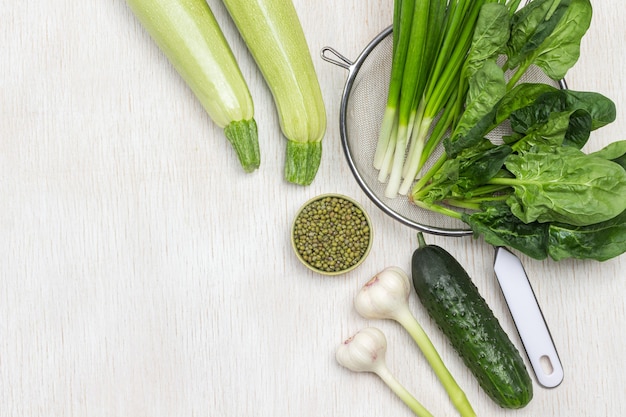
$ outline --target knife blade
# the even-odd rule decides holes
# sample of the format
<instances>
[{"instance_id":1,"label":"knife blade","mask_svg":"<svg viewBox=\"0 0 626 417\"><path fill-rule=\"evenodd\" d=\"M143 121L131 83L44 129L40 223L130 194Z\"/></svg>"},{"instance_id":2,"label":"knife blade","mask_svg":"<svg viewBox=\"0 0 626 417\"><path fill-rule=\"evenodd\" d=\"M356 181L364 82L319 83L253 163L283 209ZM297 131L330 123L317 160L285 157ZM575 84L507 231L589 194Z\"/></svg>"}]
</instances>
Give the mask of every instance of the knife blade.
<instances>
[{"instance_id":1,"label":"knife blade","mask_svg":"<svg viewBox=\"0 0 626 417\"><path fill-rule=\"evenodd\" d=\"M535 375L539 384L547 388L554 388L562 382L564 375L563 369L551 335L521 261L515 255L505 248L497 246L494 263L494 268L500 287Z\"/></svg>"}]
</instances>

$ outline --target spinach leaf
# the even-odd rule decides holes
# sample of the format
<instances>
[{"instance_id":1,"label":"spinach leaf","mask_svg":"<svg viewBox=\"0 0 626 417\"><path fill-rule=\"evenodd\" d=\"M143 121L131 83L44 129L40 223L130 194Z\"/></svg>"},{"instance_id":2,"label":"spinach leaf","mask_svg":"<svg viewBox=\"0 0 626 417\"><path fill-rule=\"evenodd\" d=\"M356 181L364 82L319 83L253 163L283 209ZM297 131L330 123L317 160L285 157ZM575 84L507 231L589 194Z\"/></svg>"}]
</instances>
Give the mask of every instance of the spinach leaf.
<instances>
[{"instance_id":1,"label":"spinach leaf","mask_svg":"<svg viewBox=\"0 0 626 417\"><path fill-rule=\"evenodd\" d=\"M590 155L602 158L608 160L614 160L618 159L626 154L626 140L622 140L620 141L616 141L611 143L600 150L592 153Z\"/></svg>"},{"instance_id":2,"label":"spinach leaf","mask_svg":"<svg viewBox=\"0 0 626 417\"><path fill-rule=\"evenodd\" d=\"M617 163L619 165L626 170L626 155L622 155L622 156L613 160L613 162Z\"/></svg>"},{"instance_id":3,"label":"spinach leaf","mask_svg":"<svg viewBox=\"0 0 626 417\"><path fill-rule=\"evenodd\" d=\"M578 149L582 149L589 139L591 131L593 128L593 117L585 110L579 109L569 115L569 123L564 135L562 145L565 146L570 146Z\"/></svg>"},{"instance_id":4,"label":"spinach leaf","mask_svg":"<svg viewBox=\"0 0 626 417\"><path fill-rule=\"evenodd\" d=\"M510 114L510 119L511 127L514 132L525 134L531 131L534 127L546 123L553 112L566 111L566 96L561 90L555 90L548 93L545 93L539 96L527 106L517 109Z\"/></svg>"},{"instance_id":5,"label":"spinach leaf","mask_svg":"<svg viewBox=\"0 0 626 417\"><path fill-rule=\"evenodd\" d=\"M514 68L520 65L523 59L541 44L554 29L562 17L568 4L562 4L557 14L553 9L554 0L535 0L529 2L514 14L511 20L511 33L507 51L508 59L507 64L509 68Z\"/></svg>"},{"instance_id":6,"label":"spinach leaf","mask_svg":"<svg viewBox=\"0 0 626 417\"><path fill-rule=\"evenodd\" d=\"M626 252L626 210L612 219L592 225L580 227L574 227L564 224L551 224L548 229L548 252L550 257L557 261L568 258L589 259L604 261L620 255Z\"/></svg>"},{"instance_id":7,"label":"spinach leaf","mask_svg":"<svg viewBox=\"0 0 626 417\"><path fill-rule=\"evenodd\" d=\"M485 61L494 59L501 53L505 51L506 46L510 33L509 29L510 19L508 8L504 4L494 3L486 3L481 7L479 16L475 27L471 46L464 64L463 73L464 78L469 79L480 69Z\"/></svg>"},{"instance_id":8,"label":"spinach leaf","mask_svg":"<svg viewBox=\"0 0 626 417\"><path fill-rule=\"evenodd\" d=\"M505 138L505 142L509 144L515 142L514 146L516 150L528 150L533 146L545 144L555 146L571 146L581 150L589 139L592 125L592 117L587 111L579 109L580 110L561 112L554 112L549 115L547 120L542 124L531 127L525 136L519 135L515 135Z\"/></svg>"},{"instance_id":9,"label":"spinach leaf","mask_svg":"<svg viewBox=\"0 0 626 417\"><path fill-rule=\"evenodd\" d=\"M570 68L577 62L580 54L580 42L590 25L592 13L592 8L589 0L534 0L513 15L511 33L507 53L508 57L507 68L516 68L523 73L532 63L538 66L550 77L555 80L562 79Z\"/></svg>"},{"instance_id":10,"label":"spinach leaf","mask_svg":"<svg viewBox=\"0 0 626 417\"><path fill-rule=\"evenodd\" d=\"M507 145L494 146L482 153L474 155L469 158L462 158L459 162L458 167L459 173L455 183L450 189L452 192L452 197L458 197L465 198L471 194L473 189L481 185L485 184L502 170L505 161L512 151L511 147ZM486 138L485 142L491 143Z\"/></svg>"},{"instance_id":11,"label":"spinach leaf","mask_svg":"<svg viewBox=\"0 0 626 417\"><path fill-rule=\"evenodd\" d=\"M555 89L539 96L525 107L518 108L511 112L510 116L512 129L516 132L522 133L526 133L534 127L546 123L553 112L573 112L577 110L584 110L589 113L592 119L592 124L591 129L594 130L613 122L616 117L616 110L614 102L605 96L601 94L593 92L580 92L569 90L563 90Z\"/></svg>"},{"instance_id":12,"label":"spinach leaf","mask_svg":"<svg viewBox=\"0 0 626 417\"><path fill-rule=\"evenodd\" d=\"M506 93L506 87L504 75L502 68L493 60L487 60L482 63L482 65L472 77L469 83L469 88L466 97L465 109L461 120L468 119L478 119L477 115L482 117L485 114L489 112Z\"/></svg>"},{"instance_id":13,"label":"spinach leaf","mask_svg":"<svg viewBox=\"0 0 626 417\"><path fill-rule=\"evenodd\" d=\"M615 162L621 166L626 170L626 140L622 140L611 143L604 148L598 151L591 154L591 155Z\"/></svg>"},{"instance_id":14,"label":"spinach leaf","mask_svg":"<svg viewBox=\"0 0 626 417\"><path fill-rule=\"evenodd\" d=\"M466 190L486 183L500 172L503 166L505 161L512 151L511 147L507 145L498 145L472 157L464 159L459 165L460 177L464 179L461 188ZM484 143L492 143L485 138Z\"/></svg>"},{"instance_id":15,"label":"spinach leaf","mask_svg":"<svg viewBox=\"0 0 626 417\"><path fill-rule=\"evenodd\" d=\"M588 29L590 25L592 14L592 7L589 0L572 0L566 11L565 15L561 18L558 25L537 49L534 54L535 58L529 60L544 70L545 74L554 80L562 79L570 68L576 63L580 55L580 46L581 40Z\"/></svg>"},{"instance_id":16,"label":"spinach leaf","mask_svg":"<svg viewBox=\"0 0 626 417\"><path fill-rule=\"evenodd\" d=\"M606 221L586 226L573 226L561 223L525 223L513 215L505 203L489 203L482 206L482 211L469 214L463 214L463 220L470 226L476 237L483 236L487 243L497 246L507 246L518 250L535 259L542 260L549 256L556 261L571 258L604 261L620 255L626 252L626 211L613 218Z\"/></svg>"},{"instance_id":17,"label":"spinach leaf","mask_svg":"<svg viewBox=\"0 0 626 417\"><path fill-rule=\"evenodd\" d=\"M510 208L503 202L497 203L487 203L482 206L482 211L476 212L471 214L465 213L462 215L464 220L471 228L474 233L475 237L482 235L487 243L497 246L507 246L518 250L533 258L540 260L547 258L548 224L542 224L535 222L528 224L525 223L511 213Z\"/></svg>"},{"instance_id":18,"label":"spinach leaf","mask_svg":"<svg viewBox=\"0 0 626 417\"><path fill-rule=\"evenodd\" d=\"M505 162L505 167L516 177L512 179L504 178L493 178L489 183L513 186L514 192L507 200L513 214L526 223L537 222L562 222L577 226L583 226L609 220L626 209L626 171L619 165L610 161L586 154L572 147L563 147L535 146L528 151L510 155Z\"/></svg>"},{"instance_id":19,"label":"spinach leaf","mask_svg":"<svg viewBox=\"0 0 626 417\"><path fill-rule=\"evenodd\" d=\"M452 141L459 137L466 135L468 131L474 128L483 117L491 112L496 104L506 94L506 85L502 69L493 61L485 61L482 66L474 75L470 80L469 89L467 93L465 109L458 122L452 135Z\"/></svg>"},{"instance_id":20,"label":"spinach leaf","mask_svg":"<svg viewBox=\"0 0 626 417\"><path fill-rule=\"evenodd\" d=\"M448 155L455 157L465 148L475 145L484 138L480 133L486 130L491 125L496 104L506 93L506 84L503 69L494 61L488 60L483 62L481 68L471 77L466 98L465 108L450 137L444 139L444 146Z\"/></svg>"},{"instance_id":21,"label":"spinach leaf","mask_svg":"<svg viewBox=\"0 0 626 417\"><path fill-rule=\"evenodd\" d=\"M548 84L538 83L520 83L508 92L497 105L497 109L495 115L494 125L498 125L510 117L512 113L519 109L527 107L536 101L538 97L539 97L546 93L559 91L560 90Z\"/></svg>"},{"instance_id":22,"label":"spinach leaf","mask_svg":"<svg viewBox=\"0 0 626 417\"><path fill-rule=\"evenodd\" d=\"M500 172L508 155L513 151L509 145L494 145L488 139L483 139L479 146L466 150L455 158L448 159L433 178L425 193L417 193L413 195L413 199L419 199L430 204L453 197L460 197L464 198L475 188L486 183Z\"/></svg>"},{"instance_id":23,"label":"spinach leaf","mask_svg":"<svg viewBox=\"0 0 626 417\"><path fill-rule=\"evenodd\" d=\"M508 144L522 139L526 142L515 146L526 149L538 143L549 143L559 146L573 146L581 150L589 138L591 131L614 121L616 114L614 102L601 94L589 92L579 92L568 90L554 90L542 94L533 102L524 107L514 110L510 116L511 127L514 132L513 136L505 140Z\"/></svg>"},{"instance_id":24,"label":"spinach leaf","mask_svg":"<svg viewBox=\"0 0 626 417\"><path fill-rule=\"evenodd\" d=\"M541 95L548 92L558 91L558 89L549 85L540 83L520 83L508 92L486 113L479 119L475 121L474 125L461 131L461 127L453 135L444 139L444 146L447 154L451 157L455 157L464 149L470 148L481 142L485 136L497 126L507 120L514 111L527 106L534 102Z\"/></svg>"},{"instance_id":25,"label":"spinach leaf","mask_svg":"<svg viewBox=\"0 0 626 417\"><path fill-rule=\"evenodd\" d=\"M593 92L566 90L558 90L565 93L566 97L566 108L571 109L582 109L587 111L592 117L592 131L616 121L616 107L613 101L607 97L599 93Z\"/></svg>"}]
</instances>

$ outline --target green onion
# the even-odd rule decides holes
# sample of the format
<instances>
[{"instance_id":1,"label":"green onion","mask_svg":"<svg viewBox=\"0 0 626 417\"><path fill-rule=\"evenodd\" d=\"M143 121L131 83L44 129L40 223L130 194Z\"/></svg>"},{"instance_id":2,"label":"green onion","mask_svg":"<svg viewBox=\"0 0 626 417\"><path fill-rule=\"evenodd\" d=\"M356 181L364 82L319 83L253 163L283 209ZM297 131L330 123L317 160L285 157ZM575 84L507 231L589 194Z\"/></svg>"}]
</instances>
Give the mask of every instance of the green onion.
<instances>
[{"instance_id":1,"label":"green onion","mask_svg":"<svg viewBox=\"0 0 626 417\"><path fill-rule=\"evenodd\" d=\"M429 83L423 97L423 112L414 129L414 134L411 139L413 145L409 152L403 169L404 173L404 180L397 190L390 190L390 193L396 191L403 195L408 193L422 165L422 154L433 123L446 104L460 106L464 100L456 100L455 97L464 97L466 90L462 83L461 73L464 61L470 48L475 25L481 8L485 1L460 0L453 9L451 24L444 35L443 42L434 70L429 79ZM453 122L448 118L443 118L441 122ZM450 127L443 125L444 130ZM460 112L460 108L454 110Z\"/></svg>"},{"instance_id":2,"label":"green onion","mask_svg":"<svg viewBox=\"0 0 626 417\"><path fill-rule=\"evenodd\" d=\"M408 193L424 163L461 113L468 86L461 73L470 47L475 26L482 4L496 0L396 0L394 7L394 49L388 99L374 159L374 167L379 170L378 180L382 182L388 181L384 195L389 198ZM408 12L412 5L412 13Z\"/></svg>"},{"instance_id":3,"label":"green onion","mask_svg":"<svg viewBox=\"0 0 626 417\"><path fill-rule=\"evenodd\" d=\"M398 133L392 131L397 128L396 117L397 108L407 51L415 0L395 0L394 5L393 44L392 66L391 73L391 79L387 102L379 139L374 159L374 168L380 169L389 163L384 163L390 139Z\"/></svg>"},{"instance_id":4,"label":"green onion","mask_svg":"<svg viewBox=\"0 0 626 417\"><path fill-rule=\"evenodd\" d=\"M429 35L429 16L431 5L439 0L415 0L410 21L410 30L400 28L400 35L407 32L410 36L402 76L399 96L397 101L398 111L397 115L398 123L398 131L396 136L390 139L391 146L387 145L387 152L393 152L393 157L388 156L384 159L392 164L380 167L379 179L389 177L389 183L385 192L388 197L390 193L400 185L402 170L402 165L411 133L412 121L417 111L416 107L419 103L428 78L431 64L427 59L429 49L428 40L432 41L435 36ZM404 15L401 15L399 23L401 27L407 23L407 19L403 19ZM398 44L402 43L402 39L398 38ZM402 65L402 62L394 62L398 65ZM393 90L398 87L394 85Z\"/></svg>"}]
</instances>

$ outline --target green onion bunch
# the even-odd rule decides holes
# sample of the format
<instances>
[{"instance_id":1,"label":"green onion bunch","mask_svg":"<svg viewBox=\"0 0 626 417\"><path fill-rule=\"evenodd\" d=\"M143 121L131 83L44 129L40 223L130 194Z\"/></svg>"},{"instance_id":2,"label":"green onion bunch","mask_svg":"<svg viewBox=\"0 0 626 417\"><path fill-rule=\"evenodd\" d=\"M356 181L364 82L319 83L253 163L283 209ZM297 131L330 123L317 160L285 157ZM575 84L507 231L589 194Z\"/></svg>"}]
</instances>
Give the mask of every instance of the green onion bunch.
<instances>
[{"instance_id":1,"label":"green onion bunch","mask_svg":"<svg viewBox=\"0 0 626 417\"><path fill-rule=\"evenodd\" d=\"M402 0L395 0L394 5L392 69L387 102L374 159L374 166L379 172L378 180L386 183L385 196L389 198L408 194L418 174L425 162L460 115L468 89L467 80L471 73L471 65L466 63L482 5L489 3L505 4L508 10L517 10L520 0Z\"/></svg>"}]
</instances>

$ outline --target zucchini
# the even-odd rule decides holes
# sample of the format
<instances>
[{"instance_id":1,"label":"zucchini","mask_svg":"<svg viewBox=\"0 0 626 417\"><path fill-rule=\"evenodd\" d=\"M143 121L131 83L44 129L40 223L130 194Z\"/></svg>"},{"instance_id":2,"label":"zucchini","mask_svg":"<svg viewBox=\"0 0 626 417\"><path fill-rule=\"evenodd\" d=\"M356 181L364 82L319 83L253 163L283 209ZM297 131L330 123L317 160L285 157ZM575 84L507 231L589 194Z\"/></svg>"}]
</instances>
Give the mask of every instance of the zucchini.
<instances>
[{"instance_id":1,"label":"zucchini","mask_svg":"<svg viewBox=\"0 0 626 417\"><path fill-rule=\"evenodd\" d=\"M286 180L292 183L303 185L309 185L315 177L321 160L322 146L321 142L326 130L326 115L321 90L300 20L291 0L222 0L263 76L271 92L277 109L281 130L287 141L284 174Z\"/></svg>"},{"instance_id":2,"label":"zucchini","mask_svg":"<svg viewBox=\"0 0 626 417\"><path fill-rule=\"evenodd\" d=\"M256 123L254 119L254 107L250 92L232 52L210 8L205 0L127 0L128 5L143 27L149 34L198 99L212 120L224 130L225 135L236 151L240 164L246 172L252 172L260 166L260 154Z\"/></svg>"},{"instance_id":3,"label":"zucchini","mask_svg":"<svg viewBox=\"0 0 626 417\"><path fill-rule=\"evenodd\" d=\"M466 271L450 253L438 246L426 244L422 234L418 233L419 246L414 252L412 258L412 281L418 297L431 317L446 336L478 381L485 393L495 402L503 408L517 409L526 406L532 398L533 394L532 382L521 356L505 332Z\"/></svg>"}]
</instances>

